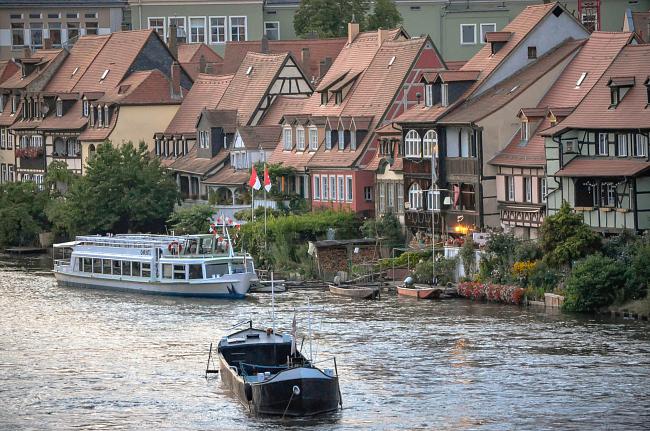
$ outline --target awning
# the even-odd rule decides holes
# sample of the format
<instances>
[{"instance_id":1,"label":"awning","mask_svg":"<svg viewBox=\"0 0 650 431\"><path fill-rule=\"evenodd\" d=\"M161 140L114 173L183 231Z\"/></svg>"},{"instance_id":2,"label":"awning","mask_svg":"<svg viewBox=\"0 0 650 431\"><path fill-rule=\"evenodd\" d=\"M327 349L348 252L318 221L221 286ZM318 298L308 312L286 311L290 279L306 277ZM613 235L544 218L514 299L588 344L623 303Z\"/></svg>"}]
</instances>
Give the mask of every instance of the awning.
<instances>
[{"instance_id":1,"label":"awning","mask_svg":"<svg viewBox=\"0 0 650 431\"><path fill-rule=\"evenodd\" d=\"M632 177L640 174L650 168L650 162L633 160L622 160L603 158L601 159L575 159L568 163L565 167L554 174L555 176L568 177Z\"/></svg>"},{"instance_id":2,"label":"awning","mask_svg":"<svg viewBox=\"0 0 650 431\"><path fill-rule=\"evenodd\" d=\"M53 243L53 248L71 248L79 244L81 242L77 241L69 241L69 242L54 244Z\"/></svg>"}]
</instances>

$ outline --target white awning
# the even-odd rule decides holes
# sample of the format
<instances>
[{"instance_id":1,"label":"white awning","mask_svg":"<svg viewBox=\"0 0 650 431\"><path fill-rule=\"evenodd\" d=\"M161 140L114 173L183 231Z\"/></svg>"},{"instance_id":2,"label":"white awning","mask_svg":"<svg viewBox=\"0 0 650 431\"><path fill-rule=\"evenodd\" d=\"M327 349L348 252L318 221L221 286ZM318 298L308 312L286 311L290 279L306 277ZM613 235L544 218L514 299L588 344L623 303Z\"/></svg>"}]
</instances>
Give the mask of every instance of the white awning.
<instances>
[{"instance_id":1,"label":"white awning","mask_svg":"<svg viewBox=\"0 0 650 431\"><path fill-rule=\"evenodd\" d=\"M69 241L69 242L54 244L53 245L54 248L71 248L79 244L81 242L77 241Z\"/></svg>"}]
</instances>

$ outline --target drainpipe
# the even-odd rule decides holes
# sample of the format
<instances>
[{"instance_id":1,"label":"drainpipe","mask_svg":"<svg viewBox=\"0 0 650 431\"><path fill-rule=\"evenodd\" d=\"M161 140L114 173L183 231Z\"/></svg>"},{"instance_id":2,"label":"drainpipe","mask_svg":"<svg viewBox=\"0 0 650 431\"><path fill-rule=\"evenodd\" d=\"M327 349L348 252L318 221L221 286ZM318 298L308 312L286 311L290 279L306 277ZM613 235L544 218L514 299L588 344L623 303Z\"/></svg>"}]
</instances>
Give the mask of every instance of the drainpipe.
<instances>
[{"instance_id":1,"label":"drainpipe","mask_svg":"<svg viewBox=\"0 0 650 431\"><path fill-rule=\"evenodd\" d=\"M142 0L138 0L139 18L139 29L140 31L143 27L142 18L142 3L141 5Z\"/></svg>"}]
</instances>

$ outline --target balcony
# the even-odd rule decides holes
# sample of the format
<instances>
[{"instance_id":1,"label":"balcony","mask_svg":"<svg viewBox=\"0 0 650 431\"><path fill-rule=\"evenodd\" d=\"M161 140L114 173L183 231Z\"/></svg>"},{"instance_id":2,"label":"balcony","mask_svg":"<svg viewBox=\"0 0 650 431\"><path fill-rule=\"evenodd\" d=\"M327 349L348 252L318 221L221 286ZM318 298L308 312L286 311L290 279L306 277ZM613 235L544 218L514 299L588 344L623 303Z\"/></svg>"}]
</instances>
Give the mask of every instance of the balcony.
<instances>
[{"instance_id":1,"label":"balcony","mask_svg":"<svg viewBox=\"0 0 650 431\"><path fill-rule=\"evenodd\" d=\"M478 159L472 158L446 158L444 161L444 169L446 173L447 178L454 177L465 178L469 176L477 176L479 172Z\"/></svg>"},{"instance_id":2,"label":"balcony","mask_svg":"<svg viewBox=\"0 0 650 431\"><path fill-rule=\"evenodd\" d=\"M42 147L32 147L16 148L15 153L17 164L17 169L41 170L45 170L45 163L44 148Z\"/></svg>"}]
</instances>

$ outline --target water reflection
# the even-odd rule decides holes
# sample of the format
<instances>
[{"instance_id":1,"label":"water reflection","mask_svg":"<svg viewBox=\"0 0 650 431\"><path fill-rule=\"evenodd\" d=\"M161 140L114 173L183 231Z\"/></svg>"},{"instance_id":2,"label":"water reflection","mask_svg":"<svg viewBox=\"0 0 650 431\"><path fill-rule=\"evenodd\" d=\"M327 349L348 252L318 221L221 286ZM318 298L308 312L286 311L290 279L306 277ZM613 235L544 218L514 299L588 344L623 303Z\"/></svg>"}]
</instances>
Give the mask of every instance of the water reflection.
<instances>
[{"instance_id":1,"label":"water reflection","mask_svg":"<svg viewBox=\"0 0 650 431\"><path fill-rule=\"evenodd\" d=\"M238 302L174 298L57 287L48 271L47 258L18 259L0 256L0 403L0 428L133 428L249 430L298 429L489 429L641 429L647 426L650 409L650 337L647 323L588 318L461 301L416 301L383 294L380 301L361 302L331 296L327 292L296 290L277 296L278 327L288 331L294 308L304 309L308 295L314 307L323 311L314 315L312 349L319 360L336 355L341 378L344 411L330 415L297 421L253 417L213 379L203 378L209 344L227 332L233 323L250 318L261 324L270 324L269 296L259 295ZM301 340L307 331L306 312L300 310L298 334Z\"/></svg>"}]
</instances>

